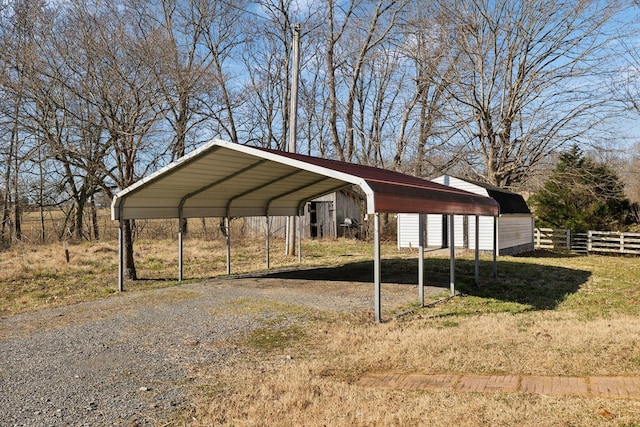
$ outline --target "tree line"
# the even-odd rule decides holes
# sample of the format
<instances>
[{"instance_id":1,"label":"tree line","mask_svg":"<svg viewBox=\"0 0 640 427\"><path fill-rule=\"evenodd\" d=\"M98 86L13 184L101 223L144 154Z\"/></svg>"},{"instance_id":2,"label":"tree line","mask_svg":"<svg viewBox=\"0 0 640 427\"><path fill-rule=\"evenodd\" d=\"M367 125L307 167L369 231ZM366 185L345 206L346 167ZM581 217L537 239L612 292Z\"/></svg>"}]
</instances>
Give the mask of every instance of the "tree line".
<instances>
[{"instance_id":1,"label":"tree line","mask_svg":"<svg viewBox=\"0 0 640 427\"><path fill-rule=\"evenodd\" d=\"M286 149L290 111L292 38L294 25L301 24L301 66L298 111L298 152L392 169L424 177L449 172L508 188L523 186L556 153L575 143L597 146L611 141L606 128L611 119L635 108L634 40L636 5L619 1L413 0L66 0L8 0L0 3L0 201L2 206L0 239L4 245L21 239L21 219L25 210L37 210L42 219L49 208L63 211L69 232L77 239L99 238L97 227L86 226L99 207L112 199L115 193L213 137L269 148ZM131 224L125 220L125 234L130 238Z\"/></svg>"}]
</instances>

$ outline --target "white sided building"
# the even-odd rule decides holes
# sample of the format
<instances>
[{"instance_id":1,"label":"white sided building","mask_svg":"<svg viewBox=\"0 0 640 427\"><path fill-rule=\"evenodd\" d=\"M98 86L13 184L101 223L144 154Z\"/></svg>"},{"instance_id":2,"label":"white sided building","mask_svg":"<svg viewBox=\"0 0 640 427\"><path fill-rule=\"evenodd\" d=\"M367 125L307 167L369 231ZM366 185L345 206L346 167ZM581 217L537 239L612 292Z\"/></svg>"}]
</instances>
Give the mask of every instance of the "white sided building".
<instances>
[{"instance_id":1,"label":"white sided building","mask_svg":"<svg viewBox=\"0 0 640 427\"><path fill-rule=\"evenodd\" d=\"M431 180L434 182L450 186L473 193L493 198L500 205L500 216L496 219L497 229L497 255L511 255L534 250L534 219L524 199L521 195L487 184L467 181L446 175ZM450 242L447 216L430 214L425 216L425 246L433 248L448 247ZM419 214L400 213L397 220L399 248L419 247L418 225ZM476 220L474 216L455 215L454 220L454 243L456 248L462 248L475 249L475 230ZM494 238L494 217L479 216L479 251L493 252Z\"/></svg>"}]
</instances>

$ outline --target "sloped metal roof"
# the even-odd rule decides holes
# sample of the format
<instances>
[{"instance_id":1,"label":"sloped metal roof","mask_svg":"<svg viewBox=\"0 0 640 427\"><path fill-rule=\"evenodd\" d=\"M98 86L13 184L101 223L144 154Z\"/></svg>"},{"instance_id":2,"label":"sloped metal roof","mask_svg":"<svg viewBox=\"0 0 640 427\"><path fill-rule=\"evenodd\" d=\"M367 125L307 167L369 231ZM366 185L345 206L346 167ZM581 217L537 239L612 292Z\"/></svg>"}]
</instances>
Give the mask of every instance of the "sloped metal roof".
<instances>
[{"instance_id":1,"label":"sloped metal roof","mask_svg":"<svg viewBox=\"0 0 640 427\"><path fill-rule=\"evenodd\" d=\"M500 215L509 214L520 214L531 215L531 212L523 196L506 189L480 181L448 175L443 175L433 179L433 181L458 188L462 188L468 191L474 192L476 194L485 194L494 199L498 203L500 211ZM470 184L486 192L477 192L466 186L462 186L463 183Z\"/></svg>"},{"instance_id":2,"label":"sloped metal roof","mask_svg":"<svg viewBox=\"0 0 640 427\"><path fill-rule=\"evenodd\" d=\"M282 215L297 215L305 202L347 186L357 185L367 197L367 213L383 212L432 213L498 216L498 204L492 199L389 170L279 151L257 148L218 140L214 140L118 193L112 203L112 219L171 218Z\"/></svg>"}]
</instances>

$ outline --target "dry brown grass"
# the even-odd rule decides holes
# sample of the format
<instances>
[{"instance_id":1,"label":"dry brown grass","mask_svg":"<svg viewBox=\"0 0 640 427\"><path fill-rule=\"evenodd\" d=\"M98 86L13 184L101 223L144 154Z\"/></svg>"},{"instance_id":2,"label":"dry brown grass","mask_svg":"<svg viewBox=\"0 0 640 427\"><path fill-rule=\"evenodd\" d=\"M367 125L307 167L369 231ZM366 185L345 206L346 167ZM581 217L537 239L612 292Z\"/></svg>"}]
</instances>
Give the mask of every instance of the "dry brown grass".
<instances>
[{"instance_id":1,"label":"dry brown grass","mask_svg":"<svg viewBox=\"0 0 640 427\"><path fill-rule=\"evenodd\" d=\"M115 293L117 289L118 249L116 240L100 242L68 243L70 259L67 264L63 243L35 245L29 244L16 244L0 253L0 316L8 315L48 307L52 307L97 299ZM125 290L133 291L177 285L178 268L177 242L173 240L138 240L133 247L139 281L125 283ZM225 244L223 240L184 239L184 279L194 281L226 274L225 256ZM341 264L347 261L357 261L371 258L372 251L370 243L341 239L333 241L309 241L304 244L302 266L317 266ZM266 270L265 244L263 239L241 239L232 235L232 274L238 274ZM272 239L270 266L275 269L299 266L297 257L285 256L283 240ZM387 243L388 251L393 250L393 243Z\"/></svg>"},{"instance_id":2,"label":"dry brown grass","mask_svg":"<svg viewBox=\"0 0 640 427\"><path fill-rule=\"evenodd\" d=\"M203 426L222 425L245 426L450 426L636 426L639 409L635 403L567 397L552 397L539 395L498 393L486 394L442 392L409 392L363 388L325 378L303 364L272 373L250 367L237 373L237 379L251 385L237 391L220 394L198 408L206 417L196 415L184 420L182 425ZM215 377L210 381L219 381L226 378Z\"/></svg>"},{"instance_id":3,"label":"dry brown grass","mask_svg":"<svg viewBox=\"0 0 640 427\"><path fill-rule=\"evenodd\" d=\"M312 317L296 335L297 339L280 342L274 337L274 345L266 348L251 336L234 345L244 346L244 355L225 368L193 367L200 380L192 409L175 421L175 425L290 426L358 425L463 426L497 425L540 426L640 426L640 401L515 393L468 393L384 390L359 387L356 382L364 372L507 374L558 376L640 376L640 319L637 307L640 278L637 259L600 257L545 257L505 258L507 274L474 296L460 297L381 324L372 324L369 316L355 315ZM564 286L572 292L553 294L554 304L544 294ZM518 298L517 288L525 286L535 297ZM574 286L570 279L572 273L580 278Z\"/></svg>"},{"instance_id":4,"label":"dry brown grass","mask_svg":"<svg viewBox=\"0 0 640 427\"><path fill-rule=\"evenodd\" d=\"M460 257L460 289L468 294L381 324L372 324L370 313L334 314L281 305L272 308L291 324L283 330L280 322L267 324L237 341L217 344L240 347L244 352L222 366L192 365L192 404L189 410L176 414L173 425L286 426L398 425L463 426L494 425L515 426L640 426L640 401L512 393L470 393L403 391L362 388L355 383L364 372L477 373L574 376L640 376L640 312L640 265L636 258L600 257L559 257L552 255L523 258L500 258L500 278L477 290L469 287L471 257ZM41 247L18 246L0 255L0 315L102 297L115 291L117 254L115 243L71 245L71 262L66 265L61 244ZM138 271L143 280L125 285L129 291L174 284L177 267L176 241L141 241L136 244ZM222 241L189 240L185 241L185 276L193 280L224 274L224 250ZM371 246L365 243L342 240L330 242L305 242L304 265L334 265L371 258ZM232 252L234 273L264 269L264 243L260 240L235 241ZM297 265L296 260L283 256L282 242L276 241L272 253L272 268ZM393 267L399 271L415 268L402 259L415 255L394 250L392 242L385 245L382 252L401 259ZM430 259L427 269L437 275L446 274L447 259ZM251 310L250 302L240 301L228 309ZM483 258L485 272L489 258Z\"/></svg>"},{"instance_id":5,"label":"dry brown grass","mask_svg":"<svg viewBox=\"0 0 640 427\"><path fill-rule=\"evenodd\" d=\"M245 342L247 355L233 366L222 369L198 371L208 388L200 390L192 411L175 423L189 425L281 426L290 425L320 426L327 425L398 425L471 426L490 425L549 426L634 425L640 418L640 402L524 394L397 391L363 388L355 385L355 380L365 371L477 373L484 372L573 376L592 375L640 375L640 353L637 342L640 323L635 317L581 321L571 314L492 314L462 319L455 325L421 315L377 325L358 318L348 317L313 324L295 346L286 345L265 355L263 349L252 348L251 341ZM612 420L600 414L613 414Z\"/></svg>"},{"instance_id":6,"label":"dry brown grass","mask_svg":"<svg viewBox=\"0 0 640 427\"><path fill-rule=\"evenodd\" d=\"M66 263L65 253L62 244L34 245L19 244L0 253L0 315L12 314L44 307L49 307L97 298L114 291L117 278L117 247L113 244L84 245L70 246L70 262Z\"/></svg>"}]
</instances>

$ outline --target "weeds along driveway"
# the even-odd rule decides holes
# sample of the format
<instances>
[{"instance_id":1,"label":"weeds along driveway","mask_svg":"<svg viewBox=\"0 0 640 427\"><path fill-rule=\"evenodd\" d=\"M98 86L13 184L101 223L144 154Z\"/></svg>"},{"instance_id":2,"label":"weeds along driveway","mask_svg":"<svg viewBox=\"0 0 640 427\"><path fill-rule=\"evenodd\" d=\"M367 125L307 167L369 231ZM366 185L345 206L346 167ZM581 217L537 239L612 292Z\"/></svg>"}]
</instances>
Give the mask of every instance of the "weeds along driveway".
<instances>
[{"instance_id":1,"label":"weeds along driveway","mask_svg":"<svg viewBox=\"0 0 640 427\"><path fill-rule=\"evenodd\" d=\"M254 277L220 279L143 292L126 292L103 300L13 316L0 320L0 425L24 426L99 425L156 425L188 401L187 389L190 383L189 367L200 364L214 365L229 363L241 350L233 345L233 339L268 322L303 322L306 311L325 310L356 312L373 310L373 285L369 283ZM417 286L382 284L383 315L389 318L398 307L417 301ZM278 312L292 306L307 308L295 316L284 316ZM427 289L427 295L442 292L442 288Z\"/></svg>"}]
</instances>

